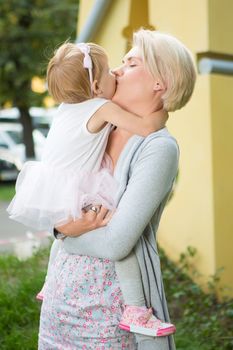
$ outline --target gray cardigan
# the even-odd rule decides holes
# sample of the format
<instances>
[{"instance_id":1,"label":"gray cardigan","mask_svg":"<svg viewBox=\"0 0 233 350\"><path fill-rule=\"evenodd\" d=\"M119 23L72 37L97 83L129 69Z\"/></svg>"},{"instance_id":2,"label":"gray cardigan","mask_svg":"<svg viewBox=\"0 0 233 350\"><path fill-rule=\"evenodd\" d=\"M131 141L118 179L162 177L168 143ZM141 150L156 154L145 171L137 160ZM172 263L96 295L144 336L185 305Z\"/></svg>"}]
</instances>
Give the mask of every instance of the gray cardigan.
<instances>
[{"instance_id":1,"label":"gray cardigan","mask_svg":"<svg viewBox=\"0 0 233 350\"><path fill-rule=\"evenodd\" d=\"M114 175L119 184L117 196L118 206L109 224L105 227L94 230L76 238L67 237L64 241L64 247L68 253L109 259L115 261L123 259L134 249L141 269L143 286L147 306L152 306L156 311L159 318L169 322L169 318L160 267L160 260L158 255L155 235L157 231L161 215L172 187L178 168L179 150L176 141L165 128L144 138L137 136L131 137L120 156L115 169ZM145 349L166 350L175 350L175 345L172 337L163 337L150 340ZM138 346L140 350L145 348Z\"/></svg>"}]
</instances>

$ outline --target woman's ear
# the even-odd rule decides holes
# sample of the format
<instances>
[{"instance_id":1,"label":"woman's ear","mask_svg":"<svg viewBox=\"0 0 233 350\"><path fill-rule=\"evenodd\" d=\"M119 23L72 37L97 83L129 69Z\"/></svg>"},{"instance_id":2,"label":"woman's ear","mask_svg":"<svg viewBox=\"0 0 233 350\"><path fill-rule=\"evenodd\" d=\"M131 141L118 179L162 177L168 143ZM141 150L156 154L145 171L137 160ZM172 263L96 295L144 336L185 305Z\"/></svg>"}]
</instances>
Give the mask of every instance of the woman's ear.
<instances>
[{"instance_id":1,"label":"woman's ear","mask_svg":"<svg viewBox=\"0 0 233 350\"><path fill-rule=\"evenodd\" d=\"M164 91L165 89L164 85L159 81L156 81L153 88L154 91Z\"/></svg>"},{"instance_id":2,"label":"woman's ear","mask_svg":"<svg viewBox=\"0 0 233 350\"><path fill-rule=\"evenodd\" d=\"M94 80L91 86L92 92L95 94L93 95L100 96L98 95L102 94L102 90L100 88L98 84L98 81L96 80Z\"/></svg>"}]
</instances>

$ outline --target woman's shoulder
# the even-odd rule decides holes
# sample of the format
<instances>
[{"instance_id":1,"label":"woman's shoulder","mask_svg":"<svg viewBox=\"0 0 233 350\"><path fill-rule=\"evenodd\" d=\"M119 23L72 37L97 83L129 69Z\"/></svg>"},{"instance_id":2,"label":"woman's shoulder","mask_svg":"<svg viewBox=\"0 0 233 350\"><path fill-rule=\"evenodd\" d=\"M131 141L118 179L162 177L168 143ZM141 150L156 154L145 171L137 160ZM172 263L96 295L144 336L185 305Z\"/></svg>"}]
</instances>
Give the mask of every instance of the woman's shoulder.
<instances>
[{"instance_id":1,"label":"woman's shoulder","mask_svg":"<svg viewBox=\"0 0 233 350\"><path fill-rule=\"evenodd\" d=\"M166 127L162 129L153 133L152 133L145 138L143 144L142 142L141 148L145 148L150 149L154 148L156 149L161 148L175 151L179 154L179 147L177 141L174 136L172 136Z\"/></svg>"},{"instance_id":2,"label":"woman's shoulder","mask_svg":"<svg viewBox=\"0 0 233 350\"><path fill-rule=\"evenodd\" d=\"M148 164L148 167L152 167L160 163L162 164L169 163L174 170L176 171L179 162L179 158L180 154L178 144L176 140L169 132L166 127L165 128L153 133L146 137L134 153L133 158L131 162L131 167L137 166L141 164L146 165L144 164Z\"/></svg>"},{"instance_id":3,"label":"woman's shoulder","mask_svg":"<svg viewBox=\"0 0 233 350\"><path fill-rule=\"evenodd\" d=\"M166 157L178 160L179 156L179 148L178 144L176 140L169 132L166 127L151 134L144 138L141 136L135 135L131 137L124 149L120 158L119 164L123 164L127 161L133 166L138 159L142 157L147 157L149 162L152 159L158 159L158 157Z\"/></svg>"},{"instance_id":4,"label":"woman's shoulder","mask_svg":"<svg viewBox=\"0 0 233 350\"><path fill-rule=\"evenodd\" d=\"M131 150L127 152L126 158L130 160L130 166L132 171L134 167L142 166L144 168L146 163L149 168L152 167L160 162L163 163L169 163L176 169L178 165L179 159L179 153L180 155L178 144L176 140L169 132L166 127L156 132L152 133L143 139L142 137L136 136L132 140L132 145Z\"/></svg>"}]
</instances>

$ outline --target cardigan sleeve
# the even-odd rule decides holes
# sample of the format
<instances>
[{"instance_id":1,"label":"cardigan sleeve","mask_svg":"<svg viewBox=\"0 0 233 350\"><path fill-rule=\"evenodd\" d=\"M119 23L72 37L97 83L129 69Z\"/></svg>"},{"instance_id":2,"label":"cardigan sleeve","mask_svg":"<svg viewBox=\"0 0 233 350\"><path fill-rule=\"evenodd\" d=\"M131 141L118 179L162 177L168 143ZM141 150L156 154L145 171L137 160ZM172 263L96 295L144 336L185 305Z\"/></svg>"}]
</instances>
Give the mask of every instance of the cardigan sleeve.
<instances>
[{"instance_id":1,"label":"cardigan sleeve","mask_svg":"<svg viewBox=\"0 0 233 350\"><path fill-rule=\"evenodd\" d=\"M100 258L106 258L115 261L125 258L132 250L158 207L171 189L175 177L177 172L179 153L177 144L172 138L164 137L158 137L151 140L141 147L141 151L131 171L131 174L125 191L111 220L107 226L89 232L75 238L67 237L64 241L64 247L67 252L73 254L92 256Z\"/></svg>"}]
</instances>

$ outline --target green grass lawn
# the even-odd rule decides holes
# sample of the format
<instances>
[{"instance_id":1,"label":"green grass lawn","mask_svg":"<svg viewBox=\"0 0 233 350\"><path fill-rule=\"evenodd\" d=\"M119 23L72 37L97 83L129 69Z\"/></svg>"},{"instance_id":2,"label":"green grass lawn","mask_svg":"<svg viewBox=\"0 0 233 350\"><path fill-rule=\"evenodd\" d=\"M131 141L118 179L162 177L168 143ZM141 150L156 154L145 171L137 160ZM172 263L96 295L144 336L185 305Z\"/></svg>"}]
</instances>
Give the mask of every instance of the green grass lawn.
<instances>
[{"instance_id":1,"label":"green grass lawn","mask_svg":"<svg viewBox=\"0 0 233 350\"><path fill-rule=\"evenodd\" d=\"M48 250L42 250L31 258L26 261L19 261L16 257L8 256L10 257L2 256L0 258L0 350L37 350L37 344L40 306L40 302L36 301L35 296L42 287L47 265Z\"/></svg>"},{"instance_id":2,"label":"green grass lawn","mask_svg":"<svg viewBox=\"0 0 233 350\"><path fill-rule=\"evenodd\" d=\"M13 182L9 182L3 183L5 182L0 182L0 201L10 201L13 197L15 193L15 183Z\"/></svg>"},{"instance_id":3,"label":"green grass lawn","mask_svg":"<svg viewBox=\"0 0 233 350\"><path fill-rule=\"evenodd\" d=\"M161 249L160 253L165 286L172 322L174 322L177 328L177 332L175 335L177 350L233 350L233 336L232 332L233 316L233 301L230 300L219 303L216 298L213 285L209 294L204 294L200 288L186 275L182 269L169 261ZM31 258L25 261L19 261L16 257L8 256L0 256L0 350L37 350L37 342L39 321L40 303L35 300L35 296L43 284L44 278L46 271L48 256L48 248L40 251Z\"/></svg>"}]
</instances>

